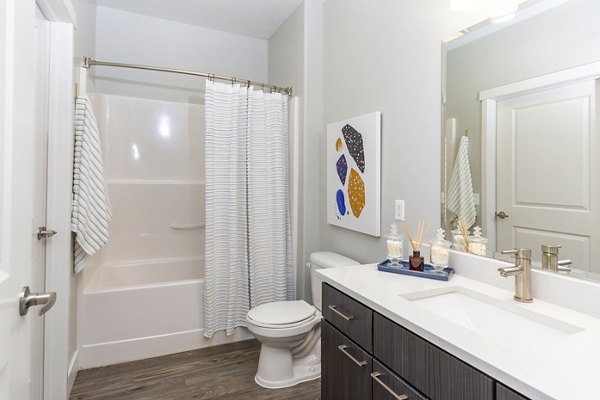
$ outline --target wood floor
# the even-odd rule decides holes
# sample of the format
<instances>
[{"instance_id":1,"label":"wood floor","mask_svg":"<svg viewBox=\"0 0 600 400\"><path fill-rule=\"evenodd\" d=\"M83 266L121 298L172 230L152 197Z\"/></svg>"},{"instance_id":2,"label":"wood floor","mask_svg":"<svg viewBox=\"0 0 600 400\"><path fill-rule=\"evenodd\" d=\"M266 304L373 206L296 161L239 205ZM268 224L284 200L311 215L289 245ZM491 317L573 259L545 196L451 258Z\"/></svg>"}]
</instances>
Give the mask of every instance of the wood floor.
<instances>
[{"instance_id":1,"label":"wood floor","mask_svg":"<svg viewBox=\"0 0 600 400\"><path fill-rule=\"evenodd\" d=\"M257 385L254 380L260 349L259 343L255 340L246 341L144 360L80 371L77 376L69 400L142 400L229 399L235 400L256 399L314 400L320 398L320 379L304 383L288 388L275 390L265 389Z\"/></svg>"}]
</instances>

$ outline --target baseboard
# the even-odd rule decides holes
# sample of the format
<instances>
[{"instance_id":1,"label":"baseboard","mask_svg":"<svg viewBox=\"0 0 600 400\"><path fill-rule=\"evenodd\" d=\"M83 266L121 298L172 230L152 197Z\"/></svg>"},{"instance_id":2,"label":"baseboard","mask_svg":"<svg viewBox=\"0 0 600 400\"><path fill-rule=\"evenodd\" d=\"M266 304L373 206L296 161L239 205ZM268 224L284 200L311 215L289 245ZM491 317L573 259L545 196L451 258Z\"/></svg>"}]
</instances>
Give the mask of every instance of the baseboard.
<instances>
[{"instance_id":1,"label":"baseboard","mask_svg":"<svg viewBox=\"0 0 600 400\"><path fill-rule=\"evenodd\" d=\"M67 384L67 392L69 395L71 391L75 381L79 367L79 350L76 350L71 358L68 369Z\"/></svg>"},{"instance_id":2,"label":"baseboard","mask_svg":"<svg viewBox=\"0 0 600 400\"><path fill-rule=\"evenodd\" d=\"M203 337L204 329L199 329L154 336L80 346L78 357L78 369L86 369L166 355L229 343L252 339L252 334L245 328L236 328L234 335L226 336L224 332L218 332L210 339Z\"/></svg>"}]
</instances>

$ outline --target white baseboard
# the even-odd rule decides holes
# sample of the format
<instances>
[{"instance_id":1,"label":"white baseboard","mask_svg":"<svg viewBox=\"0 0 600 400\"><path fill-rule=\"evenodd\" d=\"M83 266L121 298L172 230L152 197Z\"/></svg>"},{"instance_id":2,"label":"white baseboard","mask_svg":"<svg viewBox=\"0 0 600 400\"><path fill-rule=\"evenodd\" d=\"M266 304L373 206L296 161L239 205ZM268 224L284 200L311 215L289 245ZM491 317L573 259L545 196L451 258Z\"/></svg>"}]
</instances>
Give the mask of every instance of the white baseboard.
<instances>
[{"instance_id":1,"label":"white baseboard","mask_svg":"<svg viewBox=\"0 0 600 400\"><path fill-rule=\"evenodd\" d=\"M79 350L76 350L71 358L70 362L69 363L67 381L67 392L69 395L71 391L75 381L79 367Z\"/></svg>"},{"instance_id":2,"label":"white baseboard","mask_svg":"<svg viewBox=\"0 0 600 400\"><path fill-rule=\"evenodd\" d=\"M144 359L187 351L246 340L254 338L246 328L237 328L232 336L226 336L224 332L217 332L210 340L203 336L204 329L198 329L161 335L110 342L85 345L81 345L78 354L78 369L85 369Z\"/></svg>"}]
</instances>

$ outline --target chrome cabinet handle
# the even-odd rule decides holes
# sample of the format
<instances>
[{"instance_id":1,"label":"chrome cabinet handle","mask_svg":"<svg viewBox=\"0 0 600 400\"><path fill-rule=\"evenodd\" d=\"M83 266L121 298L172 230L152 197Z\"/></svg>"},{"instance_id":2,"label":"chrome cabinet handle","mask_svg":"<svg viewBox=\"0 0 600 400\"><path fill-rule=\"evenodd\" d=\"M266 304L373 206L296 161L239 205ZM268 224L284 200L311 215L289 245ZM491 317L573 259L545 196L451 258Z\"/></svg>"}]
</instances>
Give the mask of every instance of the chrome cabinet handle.
<instances>
[{"instance_id":1,"label":"chrome cabinet handle","mask_svg":"<svg viewBox=\"0 0 600 400\"><path fill-rule=\"evenodd\" d=\"M409 398L408 396L404 394L400 395L396 393L380 379L379 378L382 374L378 372L372 372L370 375L375 382L376 382L392 395L395 399L400 400L408 400Z\"/></svg>"},{"instance_id":2,"label":"chrome cabinet handle","mask_svg":"<svg viewBox=\"0 0 600 400\"><path fill-rule=\"evenodd\" d=\"M353 315L346 315L341 312L338 310L337 309L337 305L329 305L328 308L340 316L344 319L348 321L355 319Z\"/></svg>"},{"instance_id":3,"label":"chrome cabinet handle","mask_svg":"<svg viewBox=\"0 0 600 400\"><path fill-rule=\"evenodd\" d=\"M358 360L349 353L348 352L346 349L349 348L347 345L343 344L342 345L338 345L338 349L341 351L357 365L360 367L362 367L366 365L368 363L365 361L360 361Z\"/></svg>"},{"instance_id":4,"label":"chrome cabinet handle","mask_svg":"<svg viewBox=\"0 0 600 400\"><path fill-rule=\"evenodd\" d=\"M29 286L25 286L20 296L19 303L19 312L21 316L25 316L31 306L43 305L42 309L38 312L40 316L44 315L46 312L52 308L56 301L56 292L52 292L43 294L35 293L31 293Z\"/></svg>"}]
</instances>

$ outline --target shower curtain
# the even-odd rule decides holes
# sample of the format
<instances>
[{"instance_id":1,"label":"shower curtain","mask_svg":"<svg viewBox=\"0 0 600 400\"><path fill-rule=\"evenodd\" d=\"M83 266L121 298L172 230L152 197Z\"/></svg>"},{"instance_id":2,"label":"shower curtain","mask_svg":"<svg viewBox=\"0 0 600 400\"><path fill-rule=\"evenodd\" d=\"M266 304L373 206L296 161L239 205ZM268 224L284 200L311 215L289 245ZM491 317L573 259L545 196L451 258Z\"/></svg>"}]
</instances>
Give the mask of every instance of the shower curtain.
<instances>
[{"instance_id":1,"label":"shower curtain","mask_svg":"<svg viewBox=\"0 0 600 400\"><path fill-rule=\"evenodd\" d=\"M204 335L210 338L218 331L225 330L228 336L239 326L245 326L248 309L267 302L292 299L294 295L294 272L292 266L289 206L288 139L288 97L279 93L268 93L239 85L223 84L207 80L205 97L206 101L206 263L204 295Z\"/></svg>"}]
</instances>

